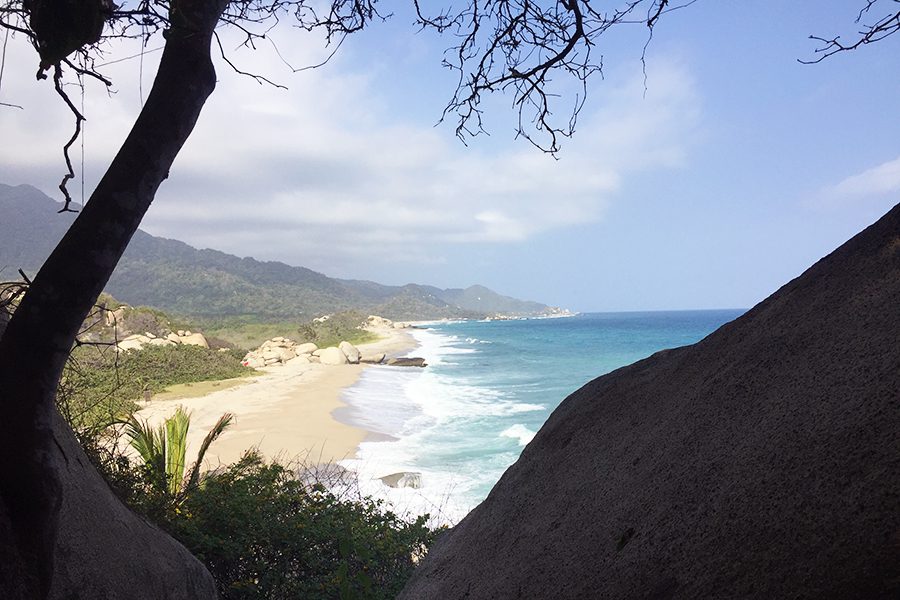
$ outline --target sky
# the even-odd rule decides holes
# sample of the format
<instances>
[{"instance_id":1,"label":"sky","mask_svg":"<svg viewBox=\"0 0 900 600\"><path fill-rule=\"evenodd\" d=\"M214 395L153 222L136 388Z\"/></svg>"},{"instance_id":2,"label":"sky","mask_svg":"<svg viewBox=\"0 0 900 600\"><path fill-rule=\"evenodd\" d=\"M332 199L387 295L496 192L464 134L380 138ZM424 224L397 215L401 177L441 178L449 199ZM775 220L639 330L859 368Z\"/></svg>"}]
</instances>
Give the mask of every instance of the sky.
<instances>
[{"instance_id":1,"label":"sky","mask_svg":"<svg viewBox=\"0 0 900 600\"><path fill-rule=\"evenodd\" d=\"M264 43L255 51L239 50L234 32L220 32L230 59L243 70L259 73L289 88L280 90L237 74L217 58L218 85L141 226L150 233L236 254L312 268L333 277L454 287L483 284L501 293L582 311L750 308L900 202L900 35L812 66L797 61L815 57L812 36L852 35L860 0L701 0L660 20L646 54L646 80L640 61L647 28L627 26L596 42L604 63L603 78L594 78L574 136L554 159L516 137L511 98L495 94L485 102L488 135L459 142L453 121L437 123L455 85L455 77L439 64L448 39L415 29L406 2L390 2L394 17L348 39L327 66L293 73L278 56L297 66L318 63L330 53L316 36L283 26L271 32L279 53ZM30 183L55 198L64 167L60 148L71 134L72 119L47 82L35 81L36 56L19 36L7 42L0 100L23 108L0 107L0 183ZM114 80L114 94L94 82L68 90L86 114L83 162L76 146L76 164L87 197L127 134L152 83L161 40L152 40L142 58L135 42L111 48L103 72ZM70 186L81 200L80 178Z\"/></svg>"}]
</instances>

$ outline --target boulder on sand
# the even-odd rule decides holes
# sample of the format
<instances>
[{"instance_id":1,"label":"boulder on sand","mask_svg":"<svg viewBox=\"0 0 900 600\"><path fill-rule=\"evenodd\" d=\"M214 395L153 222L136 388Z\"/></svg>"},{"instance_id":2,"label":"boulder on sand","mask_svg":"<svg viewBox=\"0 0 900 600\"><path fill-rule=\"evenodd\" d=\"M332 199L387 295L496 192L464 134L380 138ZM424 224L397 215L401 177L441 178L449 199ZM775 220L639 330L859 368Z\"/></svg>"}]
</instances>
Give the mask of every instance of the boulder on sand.
<instances>
[{"instance_id":1,"label":"boulder on sand","mask_svg":"<svg viewBox=\"0 0 900 600\"><path fill-rule=\"evenodd\" d=\"M348 357L337 347L330 347L321 350L319 356L321 364L330 365L339 365L348 364Z\"/></svg>"},{"instance_id":2,"label":"boulder on sand","mask_svg":"<svg viewBox=\"0 0 900 600\"><path fill-rule=\"evenodd\" d=\"M358 364L360 361L360 351L353 345L345 341L341 341L338 347L344 353L347 359L350 364Z\"/></svg>"},{"instance_id":3,"label":"boulder on sand","mask_svg":"<svg viewBox=\"0 0 900 600\"><path fill-rule=\"evenodd\" d=\"M311 354L317 350L318 350L318 346L315 343L309 342L300 344L295 347L295 351L297 355L306 354Z\"/></svg>"},{"instance_id":4,"label":"boulder on sand","mask_svg":"<svg viewBox=\"0 0 900 600\"><path fill-rule=\"evenodd\" d=\"M360 355L360 362L368 364L380 364L384 361L385 357L385 353L381 352L380 353L364 354Z\"/></svg>"},{"instance_id":5,"label":"boulder on sand","mask_svg":"<svg viewBox=\"0 0 900 600\"><path fill-rule=\"evenodd\" d=\"M296 357L297 355L292 348L277 348L276 352L283 363L287 362L292 359Z\"/></svg>"}]
</instances>

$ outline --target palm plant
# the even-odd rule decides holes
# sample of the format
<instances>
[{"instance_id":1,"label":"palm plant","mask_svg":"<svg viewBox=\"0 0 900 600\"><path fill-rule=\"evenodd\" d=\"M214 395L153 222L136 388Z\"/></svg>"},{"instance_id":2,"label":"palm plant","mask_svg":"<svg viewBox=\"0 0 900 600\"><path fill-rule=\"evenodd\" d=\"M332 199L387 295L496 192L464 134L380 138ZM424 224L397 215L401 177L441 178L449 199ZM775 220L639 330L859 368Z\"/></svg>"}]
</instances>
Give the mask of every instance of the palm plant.
<instances>
[{"instance_id":1,"label":"palm plant","mask_svg":"<svg viewBox=\"0 0 900 600\"><path fill-rule=\"evenodd\" d=\"M197 459L192 466L188 475L185 475L187 442L187 436L190 424L190 414L182 407L178 407L174 415L166 419L163 424L153 427L145 420L140 420L133 414L124 422L125 428L124 432L130 444L138 453L147 471L151 484L166 495L174 504L180 504L186 496L199 482L201 464L209 447L233 421L233 413L224 413L205 437L198 452Z\"/></svg>"}]
</instances>

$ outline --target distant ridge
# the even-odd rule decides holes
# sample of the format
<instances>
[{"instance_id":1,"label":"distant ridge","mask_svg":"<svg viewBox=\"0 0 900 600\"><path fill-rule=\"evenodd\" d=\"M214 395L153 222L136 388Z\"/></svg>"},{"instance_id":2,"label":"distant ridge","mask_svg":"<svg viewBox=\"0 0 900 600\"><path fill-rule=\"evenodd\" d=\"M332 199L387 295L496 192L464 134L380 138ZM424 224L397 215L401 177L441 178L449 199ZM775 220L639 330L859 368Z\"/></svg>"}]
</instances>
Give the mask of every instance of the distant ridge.
<instances>
[{"instance_id":1,"label":"distant ridge","mask_svg":"<svg viewBox=\"0 0 900 600\"><path fill-rule=\"evenodd\" d=\"M550 313L553 309L543 304L503 296L483 286L474 286L464 289L445 289L424 285L388 286L369 281L335 279L307 268L240 257L209 249L198 250L180 241L157 237L138 229L107 287L107 291L120 300L135 305L148 305L179 314L202 317L224 317L250 315L266 318L302 318L351 309L380 314L391 319L479 318L495 314L531 316ZM0 183L0 279L15 279L20 268L33 276L75 217L72 213L56 214L61 205L30 185L11 186Z\"/></svg>"}]
</instances>

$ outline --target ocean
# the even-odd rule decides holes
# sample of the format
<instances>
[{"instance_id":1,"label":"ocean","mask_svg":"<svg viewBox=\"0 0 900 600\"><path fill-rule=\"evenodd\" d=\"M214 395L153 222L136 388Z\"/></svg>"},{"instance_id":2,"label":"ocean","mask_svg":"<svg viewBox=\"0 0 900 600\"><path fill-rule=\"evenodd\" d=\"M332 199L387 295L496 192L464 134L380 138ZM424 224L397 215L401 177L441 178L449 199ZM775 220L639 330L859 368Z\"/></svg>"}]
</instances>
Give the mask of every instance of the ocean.
<instances>
[{"instance_id":1,"label":"ocean","mask_svg":"<svg viewBox=\"0 0 900 600\"><path fill-rule=\"evenodd\" d=\"M408 355L425 357L427 368L382 367L365 370L357 383L344 391L342 399L347 406L336 413L336 418L374 433L360 447L357 458L343 461L341 465L358 472L361 491L384 501L395 513L411 515L430 513L433 523L455 523L485 498L507 467L511 465L556 407L570 394L596 377L644 358L659 350L693 343L745 312L741 310L705 310L699 311L592 313L563 318L492 321L437 322L410 331L420 345ZM416 473L419 488L391 488L379 478L401 472Z\"/></svg>"}]
</instances>

